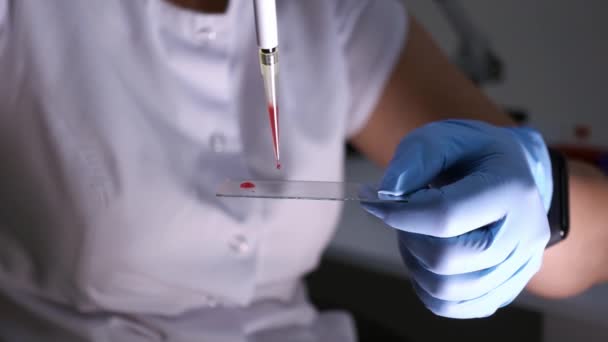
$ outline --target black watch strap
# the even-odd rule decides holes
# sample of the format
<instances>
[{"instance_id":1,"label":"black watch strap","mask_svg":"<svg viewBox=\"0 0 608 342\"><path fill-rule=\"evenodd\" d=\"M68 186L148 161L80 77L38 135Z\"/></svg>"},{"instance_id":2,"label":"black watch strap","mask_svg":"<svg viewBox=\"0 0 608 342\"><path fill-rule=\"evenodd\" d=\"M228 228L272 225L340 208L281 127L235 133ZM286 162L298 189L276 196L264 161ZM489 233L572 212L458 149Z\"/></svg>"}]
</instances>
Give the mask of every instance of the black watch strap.
<instances>
[{"instance_id":1,"label":"black watch strap","mask_svg":"<svg viewBox=\"0 0 608 342\"><path fill-rule=\"evenodd\" d=\"M568 171L565 157L559 152L553 149L549 148L549 152L551 160L553 179L553 194L550 209L548 215L549 223L551 232L551 236L547 248L565 239L569 232L569 196Z\"/></svg>"}]
</instances>

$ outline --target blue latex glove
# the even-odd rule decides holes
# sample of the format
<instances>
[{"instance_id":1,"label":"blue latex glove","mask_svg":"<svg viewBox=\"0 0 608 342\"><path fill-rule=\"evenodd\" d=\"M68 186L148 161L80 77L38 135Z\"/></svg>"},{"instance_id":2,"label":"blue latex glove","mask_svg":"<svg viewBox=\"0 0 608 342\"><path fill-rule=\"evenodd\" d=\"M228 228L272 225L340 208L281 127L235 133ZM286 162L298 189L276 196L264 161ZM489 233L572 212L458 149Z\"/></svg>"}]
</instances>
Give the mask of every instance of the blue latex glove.
<instances>
[{"instance_id":1,"label":"blue latex glove","mask_svg":"<svg viewBox=\"0 0 608 342\"><path fill-rule=\"evenodd\" d=\"M540 134L528 128L503 128L472 120L449 120L429 124L414 131L401 141L380 185L380 196L409 196L408 203L362 203L365 209L398 230L400 251L409 270L415 290L425 305L437 315L454 318L468 318L485 317L513 301L540 267L544 250L551 236L547 217L553 187L550 161L547 148Z\"/></svg>"}]
</instances>

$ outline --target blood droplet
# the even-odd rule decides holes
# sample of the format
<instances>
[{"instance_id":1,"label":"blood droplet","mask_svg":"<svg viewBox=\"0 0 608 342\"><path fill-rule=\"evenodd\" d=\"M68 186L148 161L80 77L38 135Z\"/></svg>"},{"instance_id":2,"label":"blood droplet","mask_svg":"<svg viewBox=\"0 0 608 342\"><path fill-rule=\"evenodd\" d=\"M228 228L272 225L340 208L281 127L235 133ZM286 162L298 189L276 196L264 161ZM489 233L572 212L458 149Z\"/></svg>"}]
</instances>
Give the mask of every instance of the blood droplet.
<instances>
[{"instance_id":1,"label":"blood droplet","mask_svg":"<svg viewBox=\"0 0 608 342\"><path fill-rule=\"evenodd\" d=\"M277 162L276 167L279 171L281 169L281 165L282 164L278 163Z\"/></svg>"},{"instance_id":2,"label":"blood droplet","mask_svg":"<svg viewBox=\"0 0 608 342\"><path fill-rule=\"evenodd\" d=\"M254 183L250 182L244 182L240 184L240 188L245 189L252 189L256 187Z\"/></svg>"}]
</instances>

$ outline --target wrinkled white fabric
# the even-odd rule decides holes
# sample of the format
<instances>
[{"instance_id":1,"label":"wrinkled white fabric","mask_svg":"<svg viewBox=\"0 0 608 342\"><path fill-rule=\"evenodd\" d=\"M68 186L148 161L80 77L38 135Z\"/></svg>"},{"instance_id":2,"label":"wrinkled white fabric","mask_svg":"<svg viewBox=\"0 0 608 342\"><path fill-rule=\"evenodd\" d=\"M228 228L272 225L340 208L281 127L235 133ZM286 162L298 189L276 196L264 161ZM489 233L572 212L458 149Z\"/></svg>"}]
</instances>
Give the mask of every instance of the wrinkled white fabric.
<instances>
[{"instance_id":1,"label":"wrinkled white fabric","mask_svg":"<svg viewBox=\"0 0 608 342\"><path fill-rule=\"evenodd\" d=\"M159 334L177 341L193 341L205 331L216 341L256 340L292 326L323 330L333 325L346 340L352 337L346 315L328 326L309 305L299 285L301 276L315 267L340 215L340 205L326 202L218 199L214 187L224 178L252 178L338 181L342 178L344 141L362 127L375 104L405 40L408 20L398 1L372 1L278 0L280 43L280 108L282 171L274 170L272 147L259 68L251 0L231 0L226 14L201 14L182 9L161 0L52 1L0 0L0 300L21 318L0 326L0 337L21 336L23 341L47 341L39 330L27 328L43 322L63 341L136 341L131 337L107 337L118 331ZM319 335L335 336L324 330Z\"/></svg>"}]
</instances>

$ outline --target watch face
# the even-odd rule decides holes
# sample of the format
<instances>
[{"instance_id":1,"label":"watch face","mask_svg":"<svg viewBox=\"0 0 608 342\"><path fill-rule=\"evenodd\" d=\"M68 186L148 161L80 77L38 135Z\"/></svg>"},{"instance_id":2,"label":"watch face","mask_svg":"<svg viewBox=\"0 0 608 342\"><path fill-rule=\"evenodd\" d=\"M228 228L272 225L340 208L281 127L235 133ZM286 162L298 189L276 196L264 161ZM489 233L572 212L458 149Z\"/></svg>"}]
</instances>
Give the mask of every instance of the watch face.
<instances>
[{"instance_id":1,"label":"watch face","mask_svg":"<svg viewBox=\"0 0 608 342\"><path fill-rule=\"evenodd\" d=\"M598 165L603 172L607 175L608 175L608 151L601 156L599 160Z\"/></svg>"},{"instance_id":2,"label":"watch face","mask_svg":"<svg viewBox=\"0 0 608 342\"><path fill-rule=\"evenodd\" d=\"M569 219L568 176L566 162L564 157L560 153L550 149L554 189L551 205L548 216L551 232L551 237L548 246L550 246L566 238L569 231Z\"/></svg>"}]
</instances>

